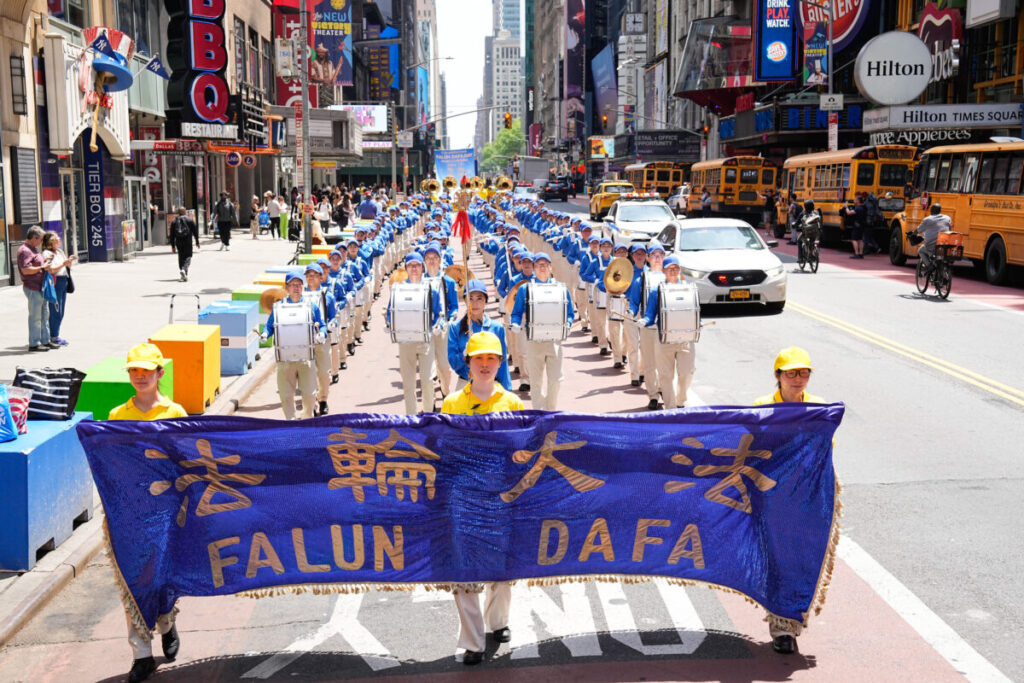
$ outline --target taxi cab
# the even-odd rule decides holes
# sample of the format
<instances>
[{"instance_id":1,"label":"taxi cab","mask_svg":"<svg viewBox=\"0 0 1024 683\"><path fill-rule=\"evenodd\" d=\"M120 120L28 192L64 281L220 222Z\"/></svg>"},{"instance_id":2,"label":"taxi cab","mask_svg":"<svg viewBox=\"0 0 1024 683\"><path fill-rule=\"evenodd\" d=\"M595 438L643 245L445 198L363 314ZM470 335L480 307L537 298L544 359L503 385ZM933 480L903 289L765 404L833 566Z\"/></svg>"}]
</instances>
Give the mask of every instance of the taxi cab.
<instances>
[{"instance_id":1,"label":"taxi cab","mask_svg":"<svg viewBox=\"0 0 1024 683\"><path fill-rule=\"evenodd\" d=\"M612 205L619 197L622 194L635 192L633 185L627 182L621 181L607 181L599 184L591 198L589 206L590 220L595 221L601 220L605 216Z\"/></svg>"}]
</instances>

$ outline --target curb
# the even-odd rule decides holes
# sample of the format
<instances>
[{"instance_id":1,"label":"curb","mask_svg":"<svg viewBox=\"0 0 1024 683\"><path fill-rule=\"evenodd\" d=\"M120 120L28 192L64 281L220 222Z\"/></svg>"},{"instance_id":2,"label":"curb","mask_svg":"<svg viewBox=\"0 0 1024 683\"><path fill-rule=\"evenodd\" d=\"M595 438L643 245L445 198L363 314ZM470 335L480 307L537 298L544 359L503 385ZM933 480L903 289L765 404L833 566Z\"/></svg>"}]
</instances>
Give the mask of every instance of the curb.
<instances>
[{"instance_id":1,"label":"curb","mask_svg":"<svg viewBox=\"0 0 1024 683\"><path fill-rule=\"evenodd\" d=\"M239 407L249 398L256 388L269 378L277 364L274 362L273 347L260 350L260 358L254 365L247 378L243 381L232 386L229 392L221 395L208 414L227 416L234 414Z\"/></svg>"},{"instance_id":2,"label":"curb","mask_svg":"<svg viewBox=\"0 0 1024 683\"><path fill-rule=\"evenodd\" d=\"M95 531L54 570L14 608L10 617L0 624L0 647L4 646L68 584L80 573L103 547L102 509L95 519L100 520Z\"/></svg>"}]
</instances>

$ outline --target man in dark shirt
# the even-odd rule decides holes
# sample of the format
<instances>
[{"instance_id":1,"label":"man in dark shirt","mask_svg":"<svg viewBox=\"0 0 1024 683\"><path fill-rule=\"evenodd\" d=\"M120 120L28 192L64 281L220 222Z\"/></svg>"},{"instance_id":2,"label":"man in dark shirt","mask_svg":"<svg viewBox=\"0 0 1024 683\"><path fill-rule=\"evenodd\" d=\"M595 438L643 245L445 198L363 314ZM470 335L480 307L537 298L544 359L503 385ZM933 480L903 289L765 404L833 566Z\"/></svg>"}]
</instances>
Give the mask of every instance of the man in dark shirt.
<instances>
[{"instance_id":1,"label":"man in dark shirt","mask_svg":"<svg viewBox=\"0 0 1024 683\"><path fill-rule=\"evenodd\" d=\"M26 238L18 250L16 260L22 280L24 294L28 303L29 351L43 351L52 348L59 348L59 345L50 341L48 304L42 293L44 278L48 276L47 265L39 250L43 239L44 231L38 226L31 226L26 233Z\"/></svg>"},{"instance_id":2,"label":"man in dark shirt","mask_svg":"<svg viewBox=\"0 0 1024 683\"><path fill-rule=\"evenodd\" d=\"M864 241L864 233L867 228L867 211L863 194L856 197L856 203L852 206L847 206L845 210L846 224L848 229L854 252L850 257L853 259L863 259Z\"/></svg>"},{"instance_id":3,"label":"man in dark shirt","mask_svg":"<svg viewBox=\"0 0 1024 683\"><path fill-rule=\"evenodd\" d=\"M222 243L221 250L230 250L230 231L233 226L238 225L238 215L235 205L230 199L227 193L222 192L219 200L214 208L214 215L217 222L220 238Z\"/></svg>"},{"instance_id":4,"label":"man in dark shirt","mask_svg":"<svg viewBox=\"0 0 1024 683\"><path fill-rule=\"evenodd\" d=\"M182 282L187 281L189 269L193 253L192 248L192 243L194 239L196 251L200 249L198 228L195 222L187 214L187 210L183 205L177 208L178 215L172 223L171 228L172 239L178 255L179 275Z\"/></svg>"}]
</instances>

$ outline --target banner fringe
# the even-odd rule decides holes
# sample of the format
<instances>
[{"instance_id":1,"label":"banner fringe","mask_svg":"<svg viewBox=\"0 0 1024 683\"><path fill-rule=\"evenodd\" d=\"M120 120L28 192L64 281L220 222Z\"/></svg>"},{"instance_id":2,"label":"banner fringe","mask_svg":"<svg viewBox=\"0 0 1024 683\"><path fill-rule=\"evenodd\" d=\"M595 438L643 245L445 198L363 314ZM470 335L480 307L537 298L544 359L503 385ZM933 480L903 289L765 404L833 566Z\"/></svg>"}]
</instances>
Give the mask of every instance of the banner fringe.
<instances>
[{"instance_id":1,"label":"banner fringe","mask_svg":"<svg viewBox=\"0 0 1024 683\"><path fill-rule=\"evenodd\" d=\"M152 631L146 624L142 616L135 599L125 581L113 550L108 525L109 517L104 516L103 525L103 538L106 551L113 567L116 587L126 614L132 626L139 636L147 642L152 641ZM174 608L174 614L178 608Z\"/></svg>"},{"instance_id":2,"label":"banner fringe","mask_svg":"<svg viewBox=\"0 0 1024 683\"><path fill-rule=\"evenodd\" d=\"M841 521L843 507L841 501L842 485L837 475L835 475L834 509L829 541L815 593L809 611L813 610L815 615L819 614L825 603L828 589L830 585L835 564L837 546L840 540L841 532ZM805 625L809 615L805 612L804 621Z\"/></svg>"}]
</instances>

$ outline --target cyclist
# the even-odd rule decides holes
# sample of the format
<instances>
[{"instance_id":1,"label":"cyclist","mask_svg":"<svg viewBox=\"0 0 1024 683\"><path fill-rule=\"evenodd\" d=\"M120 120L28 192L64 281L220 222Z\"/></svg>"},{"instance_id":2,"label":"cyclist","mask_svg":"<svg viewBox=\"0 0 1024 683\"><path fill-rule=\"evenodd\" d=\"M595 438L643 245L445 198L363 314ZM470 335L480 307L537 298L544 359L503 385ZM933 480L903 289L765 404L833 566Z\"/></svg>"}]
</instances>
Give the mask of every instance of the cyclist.
<instances>
[{"instance_id":1,"label":"cyclist","mask_svg":"<svg viewBox=\"0 0 1024 683\"><path fill-rule=\"evenodd\" d=\"M927 271L930 268L935 256L935 250L938 234L942 232L949 232L953 229L950 217L941 213L941 207L937 202L930 206L930 215L924 218L919 225L913 232L924 236L924 242L921 246L918 253Z\"/></svg>"},{"instance_id":2,"label":"cyclist","mask_svg":"<svg viewBox=\"0 0 1024 683\"><path fill-rule=\"evenodd\" d=\"M798 256L805 256L803 251L805 243L812 243L820 236L822 224L822 220L820 212L815 209L813 200L808 199L804 203L804 210L796 226L800 232L800 236L797 241L798 247Z\"/></svg>"}]
</instances>

